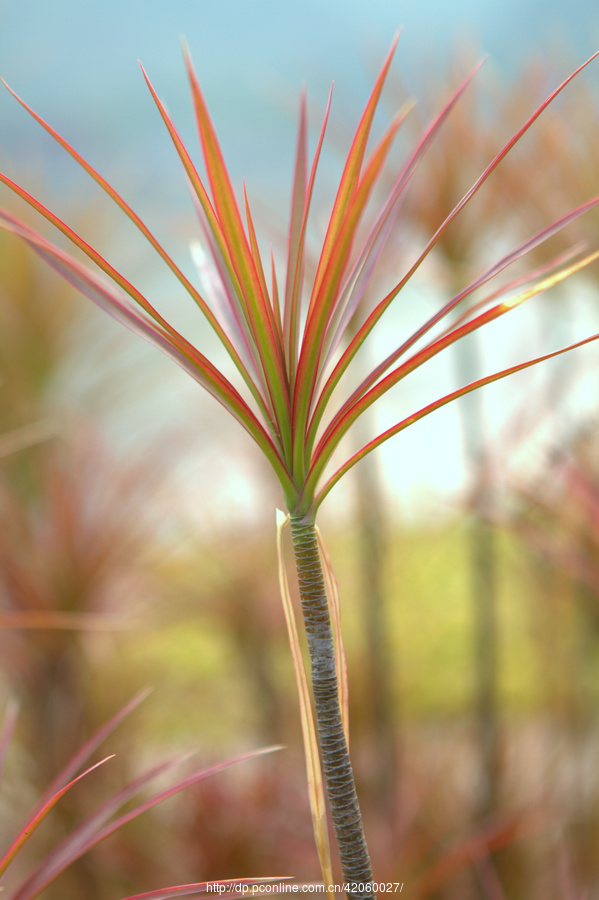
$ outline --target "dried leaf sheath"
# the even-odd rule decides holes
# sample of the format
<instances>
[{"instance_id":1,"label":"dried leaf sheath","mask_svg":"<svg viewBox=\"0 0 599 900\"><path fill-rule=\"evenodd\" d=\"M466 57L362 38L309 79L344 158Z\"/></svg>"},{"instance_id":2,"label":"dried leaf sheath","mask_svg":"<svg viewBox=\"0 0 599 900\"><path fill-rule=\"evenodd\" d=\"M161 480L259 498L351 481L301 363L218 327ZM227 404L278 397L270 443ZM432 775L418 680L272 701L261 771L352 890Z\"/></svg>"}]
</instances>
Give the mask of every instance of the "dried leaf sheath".
<instances>
[{"instance_id":1,"label":"dried leaf sheath","mask_svg":"<svg viewBox=\"0 0 599 900\"><path fill-rule=\"evenodd\" d=\"M297 686L308 783L308 792L316 846L319 858L325 889L328 891L333 882L329 840L328 835L325 795L319 756L319 748L308 684L284 562L282 543L283 531L290 517L277 509L277 546L280 588Z\"/></svg>"},{"instance_id":2,"label":"dried leaf sheath","mask_svg":"<svg viewBox=\"0 0 599 900\"><path fill-rule=\"evenodd\" d=\"M304 622L311 665L312 689L317 716L318 733L333 822L343 869L344 881L365 884L372 882L372 871L364 834L338 695L334 640L315 524L292 515L290 521ZM351 892L354 897L372 897L372 892L367 890Z\"/></svg>"}]
</instances>

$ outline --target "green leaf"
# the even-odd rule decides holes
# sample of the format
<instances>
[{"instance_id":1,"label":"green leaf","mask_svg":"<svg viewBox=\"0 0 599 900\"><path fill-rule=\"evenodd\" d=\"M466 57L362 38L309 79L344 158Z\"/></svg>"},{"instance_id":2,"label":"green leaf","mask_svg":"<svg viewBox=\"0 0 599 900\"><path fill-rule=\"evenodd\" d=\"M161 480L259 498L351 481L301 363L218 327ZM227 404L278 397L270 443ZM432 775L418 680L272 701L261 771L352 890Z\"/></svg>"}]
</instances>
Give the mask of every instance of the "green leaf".
<instances>
[{"instance_id":1,"label":"green leaf","mask_svg":"<svg viewBox=\"0 0 599 900\"><path fill-rule=\"evenodd\" d=\"M269 297L264 295L261 282L243 226L225 163L188 50L184 48L185 61L190 82L203 153L214 202L214 207L233 269L241 288L241 295L247 320L262 362L275 413L277 426L288 458L291 452L291 435L289 398L286 388L286 381L282 348L277 339L276 325Z\"/></svg>"},{"instance_id":2,"label":"green leaf","mask_svg":"<svg viewBox=\"0 0 599 900\"><path fill-rule=\"evenodd\" d=\"M339 278L348 261L348 254L351 240L366 198L361 195L358 188L363 160L374 116L399 37L399 34L394 41L370 96L350 149L341 178L319 260L311 296L298 364L292 411L294 433L303 437L294 444L294 471L305 471L305 447L303 438L315 389L323 348L321 339L330 314L330 306L339 292Z\"/></svg>"},{"instance_id":3,"label":"green leaf","mask_svg":"<svg viewBox=\"0 0 599 900\"><path fill-rule=\"evenodd\" d=\"M312 164L301 215L301 221L297 238L297 247L293 238L295 226L295 216L299 217L299 211L292 205L289 246L284 316L284 336L288 362L288 369L291 388L295 390L295 383L300 329L301 307L301 296L304 268L304 250L307 225L315 179L329 116L332 97L332 88L331 88ZM296 192L296 185L294 180L294 200Z\"/></svg>"}]
</instances>

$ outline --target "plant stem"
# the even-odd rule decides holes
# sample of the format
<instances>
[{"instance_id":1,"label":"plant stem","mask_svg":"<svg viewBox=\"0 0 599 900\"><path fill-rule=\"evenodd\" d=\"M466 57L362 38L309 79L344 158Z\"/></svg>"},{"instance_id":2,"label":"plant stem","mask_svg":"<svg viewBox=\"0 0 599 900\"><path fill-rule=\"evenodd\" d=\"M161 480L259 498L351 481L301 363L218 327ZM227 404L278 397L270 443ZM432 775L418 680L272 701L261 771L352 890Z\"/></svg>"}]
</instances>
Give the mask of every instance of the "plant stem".
<instances>
[{"instance_id":1,"label":"plant stem","mask_svg":"<svg viewBox=\"0 0 599 900\"><path fill-rule=\"evenodd\" d=\"M311 665L312 688L316 712L320 748L332 819L340 857L345 885L357 885L346 892L356 898L373 898L373 891L369 886L373 880L371 866L347 743L345 737L339 704L334 645L325 585L314 522L292 514L290 520L300 594Z\"/></svg>"}]
</instances>

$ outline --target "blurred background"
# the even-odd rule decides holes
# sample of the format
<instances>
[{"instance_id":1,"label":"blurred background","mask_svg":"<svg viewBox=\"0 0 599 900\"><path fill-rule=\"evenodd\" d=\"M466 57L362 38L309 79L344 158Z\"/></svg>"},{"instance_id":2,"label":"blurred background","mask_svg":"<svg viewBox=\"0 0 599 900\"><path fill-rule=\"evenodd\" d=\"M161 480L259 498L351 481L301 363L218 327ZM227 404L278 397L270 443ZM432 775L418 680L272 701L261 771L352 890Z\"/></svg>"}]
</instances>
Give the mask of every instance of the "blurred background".
<instances>
[{"instance_id":1,"label":"blurred background","mask_svg":"<svg viewBox=\"0 0 599 900\"><path fill-rule=\"evenodd\" d=\"M171 751L191 750L205 764L267 744L285 744L283 751L217 775L123 829L67 873L45 897L109 899L175 882L279 873L317 880L293 675L276 580L274 509L283 503L264 462L232 421L169 361L90 307L9 235L0 238L0 701L20 700L19 725L0 802L0 848L9 842L31 804L84 739L144 685L157 690L105 746L118 754L110 769L78 785L41 829L25 870L97 803L145 765ZM326 501L321 522L340 587L350 674L352 750L377 879L406 882L405 895L443 900L599 897L599 492L597 350L591 346L440 410L360 464ZM419 3L361 2L254 3L0 0L0 74L124 195L186 269L197 230L185 180L136 64L140 59L190 147L197 146L180 48L181 35L188 40L237 190L245 177L263 246L284 253L298 98L304 84L310 101L312 148L333 79L333 110L311 219L316 248L351 137L378 68L399 26L403 31L375 127L378 134L408 96L416 99L389 174L478 59L489 58L418 171L386 254L379 289L400 274L488 162L552 88L599 46L599 14L592 2ZM376 360L387 340L406 333L505 251L599 191L599 69L596 62L550 108L439 245L369 351ZM4 91L0 99L0 168L49 205L138 285L177 326L198 342L209 340L192 304L178 293L143 243L61 150ZM452 387L599 330L597 266L432 363L356 428L355 445ZM599 217L593 212L527 261L530 269L577 244L599 246ZM0 205L41 227L4 189Z\"/></svg>"}]
</instances>

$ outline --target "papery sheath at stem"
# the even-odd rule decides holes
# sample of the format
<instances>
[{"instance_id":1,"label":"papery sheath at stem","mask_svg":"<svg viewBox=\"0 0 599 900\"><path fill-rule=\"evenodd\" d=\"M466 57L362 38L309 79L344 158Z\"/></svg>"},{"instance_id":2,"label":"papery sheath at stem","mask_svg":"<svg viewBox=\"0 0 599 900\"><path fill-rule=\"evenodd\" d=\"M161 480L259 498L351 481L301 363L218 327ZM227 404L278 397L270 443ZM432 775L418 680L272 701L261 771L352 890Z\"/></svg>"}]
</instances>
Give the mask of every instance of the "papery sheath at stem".
<instances>
[{"instance_id":1,"label":"papery sheath at stem","mask_svg":"<svg viewBox=\"0 0 599 900\"><path fill-rule=\"evenodd\" d=\"M344 883L357 885L359 889L348 891L351 897L372 898L373 892L367 888L372 882L372 872L339 703L334 644L324 578L314 522L292 515L290 521L303 615L311 664L312 688L317 717L319 741L332 818L342 865Z\"/></svg>"}]
</instances>

